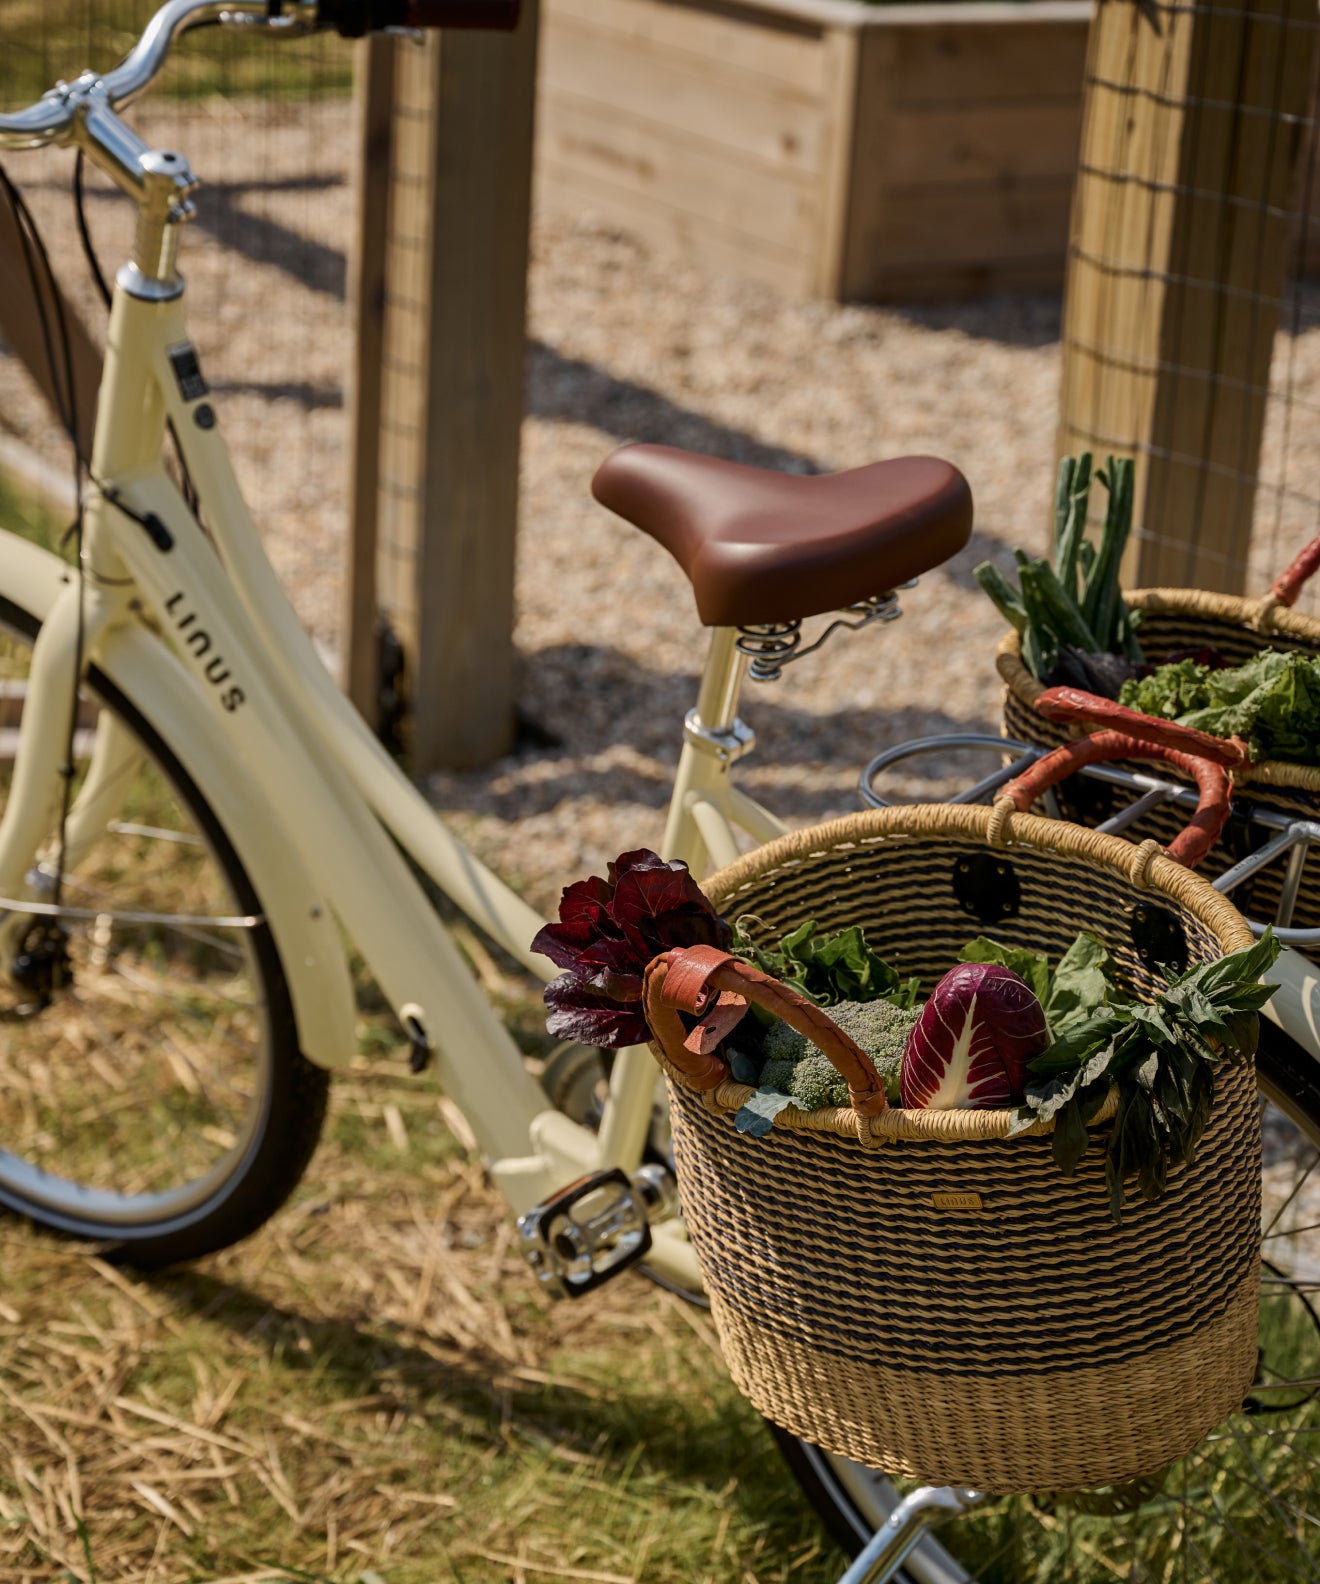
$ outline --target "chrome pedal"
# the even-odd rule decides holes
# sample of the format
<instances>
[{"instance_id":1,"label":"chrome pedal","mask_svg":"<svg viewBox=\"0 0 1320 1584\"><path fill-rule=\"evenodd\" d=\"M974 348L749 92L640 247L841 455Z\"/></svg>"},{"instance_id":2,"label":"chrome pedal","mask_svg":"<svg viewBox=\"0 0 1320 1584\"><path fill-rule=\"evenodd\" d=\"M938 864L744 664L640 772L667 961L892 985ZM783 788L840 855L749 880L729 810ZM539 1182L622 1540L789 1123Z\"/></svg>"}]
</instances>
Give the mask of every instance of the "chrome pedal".
<instances>
[{"instance_id":1,"label":"chrome pedal","mask_svg":"<svg viewBox=\"0 0 1320 1584\"><path fill-rule=\"evenodd\" d=\"M574 1181L518 1219L523 1253L542 1288L555 1299L582 1297L645 1257L652 1245L650 1221L677 1213L677 1192L672 1175L663 1167L647 1164L631 1177L619 1169L593 1173Z\"/></svg>"}]
</instances>

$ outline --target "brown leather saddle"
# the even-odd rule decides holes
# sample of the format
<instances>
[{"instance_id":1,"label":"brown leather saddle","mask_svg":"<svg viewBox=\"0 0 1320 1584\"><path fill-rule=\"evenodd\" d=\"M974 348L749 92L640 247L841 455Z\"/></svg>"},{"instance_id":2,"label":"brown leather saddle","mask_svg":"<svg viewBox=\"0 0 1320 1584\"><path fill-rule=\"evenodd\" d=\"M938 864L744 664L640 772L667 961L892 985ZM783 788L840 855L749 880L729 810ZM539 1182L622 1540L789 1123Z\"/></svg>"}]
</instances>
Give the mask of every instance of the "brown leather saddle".
<instances>
[{"instance_id":1,"label":"brown leather saddle","mask_svg":"<svg viewBox=\"0 0 1320 1584\"><path fill-rule=\"evenodd\" d=\"M614 452L598 469L591 487L596 500L658 541L674 556L693 586L700 618L704 625L748 627L787 622L852 605L891 590L949 559L969 541L974 510L969 485L955 466L931 456L903 457L831 475L801 476L760 469L659 445L633 444Z\"/></svg>"}]
</instances>

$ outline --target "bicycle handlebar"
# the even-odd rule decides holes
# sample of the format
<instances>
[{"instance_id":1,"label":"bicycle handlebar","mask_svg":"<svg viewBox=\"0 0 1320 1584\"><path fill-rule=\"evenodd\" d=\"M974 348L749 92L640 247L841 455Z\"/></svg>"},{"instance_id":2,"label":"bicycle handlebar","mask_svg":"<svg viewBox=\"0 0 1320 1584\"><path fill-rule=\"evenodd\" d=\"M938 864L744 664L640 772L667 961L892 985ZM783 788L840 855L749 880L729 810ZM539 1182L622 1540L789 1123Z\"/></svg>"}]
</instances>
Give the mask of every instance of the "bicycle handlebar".
<instances>
[{"instance_id":1,"label":"bicycle handlebar","mask_svg":"<svg viewBox=\"0 0 1320 1584\"><path fill-rule=\"evenodd\" d=\"M176 37L193 28L222 20L266 28L274 36L292 37L330 28L349 38L391 28L457 28L507 30L517 25L521 0L318 0L249 0L168 0L152 18L141 37L121 63L103 77L87 72L74 83L51 90L36 104L14 114L0 115L0 148L35 148L69 139L69 133L90 102L112 112L139 97L161 71Z\"/></svg>"}]
</instances>

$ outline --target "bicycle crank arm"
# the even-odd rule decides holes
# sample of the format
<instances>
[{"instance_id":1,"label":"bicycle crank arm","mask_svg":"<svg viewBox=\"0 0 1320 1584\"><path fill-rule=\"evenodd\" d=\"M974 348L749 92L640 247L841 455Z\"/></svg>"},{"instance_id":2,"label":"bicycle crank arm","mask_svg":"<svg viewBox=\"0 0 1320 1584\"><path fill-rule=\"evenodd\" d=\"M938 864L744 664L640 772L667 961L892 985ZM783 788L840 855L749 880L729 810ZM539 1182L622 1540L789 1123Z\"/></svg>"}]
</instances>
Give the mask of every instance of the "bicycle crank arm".
<instances>
[{"instance_id":1,"label":"bicycle crank arm","mask_svg":"<svg viewBox=\"0 0 1320 1584\"><path fill-rule=\"evenodd\" d=\"M620 1169L592 1173L574 1181L517 1219L523 1253L543 1290L556 1299L582 1297L645 1257L652 1247L650 1220L662 1220L677 1213L677 1194L673 1176L661 1165L644 1165L630 1177Z\"/></svg>"}]
</instances>

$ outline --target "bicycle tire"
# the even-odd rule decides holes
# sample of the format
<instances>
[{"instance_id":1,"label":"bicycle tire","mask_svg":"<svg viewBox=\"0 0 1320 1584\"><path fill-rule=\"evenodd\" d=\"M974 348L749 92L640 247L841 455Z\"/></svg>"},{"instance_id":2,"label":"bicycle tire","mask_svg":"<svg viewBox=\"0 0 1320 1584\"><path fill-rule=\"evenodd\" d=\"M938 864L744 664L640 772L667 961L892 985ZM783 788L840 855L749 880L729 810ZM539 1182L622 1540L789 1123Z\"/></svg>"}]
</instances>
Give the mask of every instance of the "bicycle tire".
<instances>
[{"instance_id":1,"label":"bicycle tire","mask_svg":"<svg viewBox=\"0 0 1320 1584\"><path fill-rule=\"evenodd\" d=\"M180 954L168 923L119 929L115 912L104 913L97 970L80 966L81 939L71 945L72 985L54 992L50 1005L20 1019L10 1006L0 1023L0 1205L52 1231L98 1242L106 1256L146 1269L178 1263L226 1248L254 1232L284 1203L303 1175L318 1142L327 1108L330 1075L304 1058L277 942L263 916L260 897L213 808L144 711L97 669L89 669L83 691L98 709L117 716L143 753L141 778L162 794L192 830L126 824L116 828L135 836L139 853L147 834L189 850L166 873L191 865L192 884L224 891L230 913L256 920L233 944L220 932L176 925L175 933L199 962L219 957L226 979L218 992L189 980L192 1002L183 996L175 976ZM80 1000L80 976L89 991L103 982L122 998L124 984L145 996L139 961L150 959L156 976L147 982L174 1021L151 1026L159 1051L152 1067L141 1030L130 1028L113 1051L81 1049L67 1087L83 1108L73 1119L90 1113L93 1080L112 1090L116 1079L137 1079L152 1128L167 1127L162 1141L196 1177L162 1189L140 1168L144 1189L129 1193L107 1183L109 1164L89 1156L75 1175L33 1128L25 1146L15 1134L16 1114L35 1103L23 1086L37 1087L30 1070L53 1067L79 1027L91 1024L90 995ZM177 1050L184 1015L205 1026L216 1046L243 1048L252 1091L245 1095L232 1073L204 1068L189 1047ZM8 666L35 637L40 620L20 604L0 594L0 619ZM16 1067L15 1029L32 1030L46 1050ZM252 1005L237 1010L235 959L241 954ZM243 1115L235 1121L219 1109L224 1087L245 1098ZM170 1066L190 1105L164 1095L159 1074ZM208 1142L210 1129L219 1158L203 1167L196 1137ZM131 965L122 960L133 931L142 939ZM81 868L71 874L66 900L77 900ZM128 1073L126 1061L140 1044L140 1069ZM123 792L127 803L137 789L137 779ZM11 983L10 997L32 993ZM64 1096L52 1089L42 1105ZM216 1114L202 1122L207 1104Z\"/></svg>"},{"instance_id":2,"label":"bicycle tire","mask_svg":"<svg viewBox=\"0 0 1320 1584\"><path fill-rule=\"evenodd\" d=\"M968 1584L1020 1578L1048 1578L1051 1584L1093 1584L1118 1577L1146 1580L1169 1575L1152 1570L1137 1556L1134 1529L1144 1520L1152 1527L1152 1544L1174 1545L1170 1520L1180 1507L1180 1497L1168 1491L1113 1496L1114 1515L1095 1512L1097 1498L1086 1497L1084 1555L1069 1557L1067 1570L1029 1555L1027 1572L1012 1571L1020 1564L970 1555L959 1536L970 1519L959 1519L922 1543L904 1565L903 1584ZM770 1430L796 1480L836 1544L855 1557L904 1492L884 1476L827 1453L771 1425ZM1183 1552L1178 1580L1272 1579L1297 1577L1320 1578L1320 1480L1310 1478L1311 1508L1303 1513L1289 1495L1281 1500L1264 1499L1250 1521L1261 1525L1238 1535L1249 1555L1236 1572L1214 1551L1198 1562L1199 1542ZM1264 1018L1257 1067L1262 1098L1284 1112L1307 1147L1308 1201L1320 1183L1320 1061ZM1320 1239L1320 1217L1302 1228L1309 1235L1299 1300L1311 1311L1305 1321L1308 1364L1320 1362L1320 1298L1306 1296L1320 1285ZM1023 1497L994 1502L983 1518L989 1522L998 1514L1005 1533L1015 1504L1019 1521L1058 1524L1058 1513L1067 1510L1068 1499ZM1307 1422L1295 1437L1310 1436L1297 1455L1313 1468L1320 1449L1320 1392L1312 1391L1304 1407ZM1280 1541L1281 1553L1272 1558L1262 1537L1270 1518L1282 1523L1287 1512L1303 1537ZM1113 1530L1114 1555L1108 1557L1098 1548L1097 1533ZM1225 1526L1240 1530L1244 1520L1237 1514L1224 1517Z\"/></svg>"}]
</instances>

